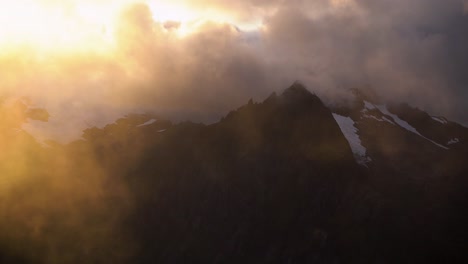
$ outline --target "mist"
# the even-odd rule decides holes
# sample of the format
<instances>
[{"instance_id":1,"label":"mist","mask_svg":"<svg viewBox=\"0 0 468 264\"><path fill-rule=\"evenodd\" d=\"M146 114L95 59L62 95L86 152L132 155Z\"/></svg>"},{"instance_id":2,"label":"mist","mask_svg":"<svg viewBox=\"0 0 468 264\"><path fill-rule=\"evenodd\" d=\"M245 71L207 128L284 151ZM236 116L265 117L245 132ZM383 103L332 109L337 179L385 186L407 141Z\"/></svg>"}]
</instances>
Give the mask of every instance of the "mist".
<instances>
[{"instance_id":1,"label":"mist","mask_svg":"<svg viewBox=\"0 0 468 264\"><path fill-rule=\"evenodd\" d=\"M67 263L91 256L96 263L125 263L136 251L132 235L126 233L125 221L135 207L126 180L118 178L126 173L115 168L132 168L133 162L143 156L145 149L128 139L122 144L132 150L124 158L110 146L106 157L99 155L94 145L83 140L92 130L83 131L91 127L102 127L132 113L159 116L177 123L187 120L209 124L216 122L251 99L261 102L273 92L280 92L298 80L328 104L341 103L351 98L350 88L372 90L383 100L409 103L426 111L468 125L468 2L460 0L354 0L280 1L253 0L247 1L180 0L176 2L196 11L208 10L228 19L213 20L208 17L185 22L160 20L156 15L157 4L151 6L148 2L124 1L112 27L92 28L101 35L89 39L92 44L73 48L45 48L26 43L0 44L0 177L0 249L11 255L30 260L40 259L47 263ZM72 13L77 1L67 1L67 10ZM53 5L56 1L43 1Z\"/></svg>"},{"instance_id":2,"label":"mist","mask_svg":"<svg viewBox=\"0 0 468 264\"><path fill-rule=\"evenodd\" d=\"M261 21L255 29L245 30L231 23L216 21L197 22L185 36L179 32L184 25L157 20L148 5L143 3L127 4L120 13L112 30L106 29L113 39L111 44L98 42L100 49L87 48L73 52L58 50L42 50L30 45L5 46L0 53L0 94L4 97L13 98L28 97L35 106L47 109L51 116L47 122L30 121L22 127L42 141L50 138L65 143L80 138L84 129L93 126L102 126L130 113L152 112L175 121L189 120L208 123L216 122L229 111L238 107L251 98L259 101L299 80L330 104L347 99L349 88L372 89L385 100L406 101L435 115L442 115L466 125L467 71L468 57L465 47L468 41L466 2L430 0L408 3L401 1L287 1L239 1L235 3L223 1L192 1L184 3L194 8L202 5L235 16L242 23Z\"/></svg>"},{"instance_id":3,"label":"mist","mask_svg":"<svg viewBox=\"0 0 468 264\"><path fill-rule=\"evenodd\" d=\"M102 163L90 144L66 148L58 145L47 149L40 146L32 136L24 132L20 127L29 119L44 123L49 118L46 110L38 108L31 108L27 100L23 99L18 101L0 101L0 144L2 150L0 156L0 233L0 260L6 263L55 263L74 262L78 259L86 258L90 261L119 263L126 260L133 253L132 238L122 231L124 215L129 214L132 202L126 186L120 181L117 173L113 173ZM114 248L116 252L102 252Z\"/></svg>"},{"instance_id":4,"label":"mist","mask_svg":"<svg viewBox=\"0 0 468 264\"><path fill-rule=\"evenodd\" d=\"M49 124L30 126L29 130L45 138L50 137L65 141L78 138L82 129L94 125L103 125L131 112L153 112L175 120L191 120L209 123L214 122L231 110L246 102L250 97L260 101L272 92L282 90L296 80L300 80L311 90L332 102L347 96L348 88L372 89L385 99L408 102L433 114L444 115L466 125L467 78L465 72L468 62L468 53L464 47L468 44L466 2L432 0L407 2L403 1L239 1L235 4L227 1L192 1L184 3L194 8L203 4L209 8L234 15L242 22L262 21L256 29L244 30L231 23L212 21L199 22L189 34L180 37L177 30L181 26L168 27L166 22L155 19L149 6L143 3L129 4L121 11L112 34L115 41L104 53L90 49L77 52L45 52L26 46L20 46L0 52L1 77L1 94L8 96L29 96L39 106L47 108L51 114Z\"/></svg>"}]
</instances>

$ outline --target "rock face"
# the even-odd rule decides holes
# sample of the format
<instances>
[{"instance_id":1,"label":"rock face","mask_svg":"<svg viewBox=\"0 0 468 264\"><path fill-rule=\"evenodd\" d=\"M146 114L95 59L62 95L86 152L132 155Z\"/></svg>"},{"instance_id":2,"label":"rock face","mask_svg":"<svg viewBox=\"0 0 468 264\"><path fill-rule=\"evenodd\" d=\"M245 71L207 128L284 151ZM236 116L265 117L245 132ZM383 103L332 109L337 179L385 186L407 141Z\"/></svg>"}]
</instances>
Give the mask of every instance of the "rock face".
<instances>
[{"instance_id":1,"label":"rock face","mask_svg":"<svg viewBox=\"0 0 468 264\"><path fill-rule=\"evenodd\" d=\"M221 122L208 126L185 124L173 126L163 133L161 141L151 146L144 155L149 158L137 165L138 169L132 177L132 186L138 193L139 206L133 218L135 222L144 221L144 225L135 226L139 241L143 241L139 261L143 263L159 262L166 263L189 262L206 263L217 262L228 263L251 262L311 262L315 261L332 262L339 258L334 252L346 238L337 231L344 227L342 217L349 213L348 194L367 173L356 164L347 142L333 118L331 111L323 105L320 99L296 84L279 96L273 95L262 103L250 103L228 114Z\"/></svg>"},{"instance_id":2,"label":"rock face","mask_svg":"<svg viewBox=\"0 0 468 264\"><path fill-rule=\"evenodd\" d=\"M126 203L112 195L104 196L109 202L101 207L107 215L119 212L119 224L112 227L107 235L127 241L131 252L122 257L118 243L98 244L90 251L90 246L78 244L70 250L68 262L98 262L105 260L117 263L419 263L463 262L467 260L466 249L467 222L464 213L468 205L467 189L468 185L468 129L439 117L433 117L422 111L406 105L386 105L358 92L353 104L343 107L329 107L298 82L279 95L273 94L261 103L249 102L212 125L189 123L174 124L157 116L135 115L126 117L101 129L86 129L81 140L65 146L54 145L44 150L49 157L57 153L66 153L72 157L89 155L105 176L105 189L112 189L116 182L124 186L131 205L126 211L118 209ZM47 248L55 246L46 235L43 241L34 240L45 248L32 263L49 261ZM96 219L108 219L101 214L89 213L83 217L91 230L109 226L96 224ZM0 240L0 260L10 260L11 245ZM88 163L81 160L66 165L76 168ZM17 240L28 242L28 230ZM44 213L45 220L52 217Z\"/></svg>"},{"instance_id":3,"label":"rock face","mask_svg":"<svg viewBox=\"0 0 468 264\"><path fill-rule=\"evenodd\" d=\"M352 120L357 134L365 149L366 165L370 176L368 182L381 198L380 203L375 209L378 220L373 223L380 225L371 228L381 237L386 237L389 242L387 246L388 255L403 251L402 256L418 253L429 257L425 260L417 259L429 263L439 263L448 258L456 262L466 257L462 249L467 244L462 240L468 230L464 224L468 219L464 214L462 208L467 205L468 196L460 190L468 188L468 140L468 129L441 117L435 117L407 104L386 104L377 100L373 97L356 92L354 103L347 107L331 108L334 113Z\"/></svg>"}]
</instances>

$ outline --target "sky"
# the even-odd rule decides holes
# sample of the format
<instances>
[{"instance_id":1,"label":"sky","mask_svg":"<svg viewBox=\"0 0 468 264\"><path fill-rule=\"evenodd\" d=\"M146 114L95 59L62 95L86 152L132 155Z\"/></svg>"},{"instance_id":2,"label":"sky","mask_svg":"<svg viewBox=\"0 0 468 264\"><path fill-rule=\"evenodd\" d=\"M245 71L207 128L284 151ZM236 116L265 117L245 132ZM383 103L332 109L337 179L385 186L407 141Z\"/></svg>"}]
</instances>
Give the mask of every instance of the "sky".
<instances>
[{"instance_id":1,"label":"sky","mask_svg":"<svg viewBox=\"0 0 468 264\"><path fill-rule=\"evenodd\" d=\"M468 0L246 0L140 0L26 0L6 1L0 0L0 98L28 97L33 106L46 108L51 115L48 123L32 121L24 127L39 137L68 141L79 137L83 128L108 123L128 113L151 112L177 121L188 120L207 123L216 121L228 112L244 104L251 98L260 102L272 92L279 92L298 80L328 103L336 103L346 99L350 88L372 89L384 99L410 103L435 115L442 115L468 126Z\"/></svg>"}]
</instances>

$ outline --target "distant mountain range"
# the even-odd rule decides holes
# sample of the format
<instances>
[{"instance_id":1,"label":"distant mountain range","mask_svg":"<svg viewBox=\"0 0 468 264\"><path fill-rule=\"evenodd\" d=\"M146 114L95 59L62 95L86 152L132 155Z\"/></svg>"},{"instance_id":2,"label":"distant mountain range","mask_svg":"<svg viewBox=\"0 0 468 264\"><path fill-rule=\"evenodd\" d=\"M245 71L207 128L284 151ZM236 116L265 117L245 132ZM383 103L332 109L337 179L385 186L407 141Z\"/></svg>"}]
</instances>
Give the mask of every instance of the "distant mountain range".
<instances>
[{"instance_id":1,"label":"distant mountain range","mask_svg":"<svg viewBox=\"0 0 468 264\"><path fill-rule=\"evenodd\" d=\"M468 216L468 128L404 104L386 104L375 97L358 90L353 91L355 98L348 105L328 106L298 82L279 95L274 93L260 103L251 101L225 116L219 122L209 125L187 122L176 124L153 115L130 115L102 128L89 128L83 132L83 139L65 145L49 142L47 148L37 144L26 151L37 154L23 166L33 166L44 175L58 167L66 167L69 174L62 176L92 182L87 166L92 162L104 176L105 188L110 194L99 196L103 203L98 212L84 210L79 222L86 222L85 228L62 224L61 215L42 212L34 206L31 210L46 220L38 231L25 224L0 220L0 227L15 226L22 232L12 234L5 231L10 240L0 240L0 263L51 263L51 257L70 263L468 263ZM87 231L105 229L110 221L109 215L118 215L118 224L113 224L108 233L95 233L111 239L99 243L93 238L82 238ZM16 246L22 243L35 245L25 249L26 254L19 254ZM115 195L117 182L125 188L125 195ZM4 205L0 213L5 213L9 205ZM3 156L4 164L11 157ZM34 232L42 234L38 240ZM0 171L8 172L6 165Z\"/></svg>"}]
</instances>

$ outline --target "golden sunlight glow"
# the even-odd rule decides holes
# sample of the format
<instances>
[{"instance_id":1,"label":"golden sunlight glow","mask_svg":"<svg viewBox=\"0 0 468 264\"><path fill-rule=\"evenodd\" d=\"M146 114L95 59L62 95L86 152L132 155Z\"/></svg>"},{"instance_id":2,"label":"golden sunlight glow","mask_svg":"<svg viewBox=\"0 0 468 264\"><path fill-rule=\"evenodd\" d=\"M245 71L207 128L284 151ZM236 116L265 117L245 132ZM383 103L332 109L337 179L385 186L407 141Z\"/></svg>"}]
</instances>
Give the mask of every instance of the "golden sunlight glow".
<instances>
[{"instance_id":1,"label":"golden sunlight glow","mask_svg":"<svg viewBox=\"0 0 468 264\"><path fill-rule=\"evenodd\" d=\"M169 21L175 25L172 29L180 38L197 31L198 26L206 21L236 24L235 20L227 14L219 11L206 8L202 9L196 9L182 1L156 0L66 0L62 1L54 0L16 0L3 3L0 9L0 45L3 51L25 45L34 49L44 51L65 52L85 50L102 51L109 50L109 45L113 44L115 26L120 13L128 5L134 3L142 3L147 4L152 13L154 21L164 23ZM249 29L254 28L258 25L237 25Z\"/></svg>"},{"instance_id":2,"label":"golden sunlight glow","mask_svg":"<svg viewBox=\"0 0 468 264\"><path fill-rule=\"evenodd\" d=\"M104 43L108 42L113 19L116 10L116 6L106 6L84 1L79 4L75 4L71 2L63 2L48 0L37 1L35 0L18 0L4 4L0 10L0 46L10 48L25 45L29 46L37 50L62 50L67 51L97 49Z\"/></svg>"},{"instance_id":3,"label":"golden sunlight glow","mask_svg":"<svg viewBox=\"0 0 468 264\"><path fill-rule=\"evenodd\" d=\"M252 23L238 22L232 15L220 10L211 9L207 7L197 9L187 4L183 4L185 1L174 1L148 0L147 3L150 8L153 15L153 20L161 22L165 22L169 21L179 23L181 23L177 30L177 36L184 37L198 30L199 26L205 22L226 23L232 24L246 30L254 30L259 28L261 24L261 21L256 21ZM184 3L190 2L188 0Z\"/></svg>"},{"instance_id":4,"label":"golden sunlight glow","mask_svg":"<svg viewBox=\"0 0 468 264\"><path fill-rule=\"evenodd\" d=\"M180 25L173 30L181 37L197 30L197 26L205 21L235 23L231 17L218 11L203 9L196 10L187 5L183 5L184 1L154 0L73 0L17 0L2 4L0 11L0 45L5 51L5 47L15 47L21 45L27 45L39 50L63 50L67 51L82 50L108 50L107 44L113 43L113 32L119 13L129 4L142 2L148 5L155 21L163 22L170 21Z\"/></svg>"},{"instance_id":5,"label":"golden sunlight glow","mask_svg":"<svg viewBox=\"0 0 468 264\"><path fill-rule=\"evenodd\" d=\"M169 1L148 1L148 5L153 13L153 18L157 21L175 21L183 23L189 22L197 19L199 15L196 11L192 10L185 6L179 3L172 3Z\"/></svg>"}]
</instances>

